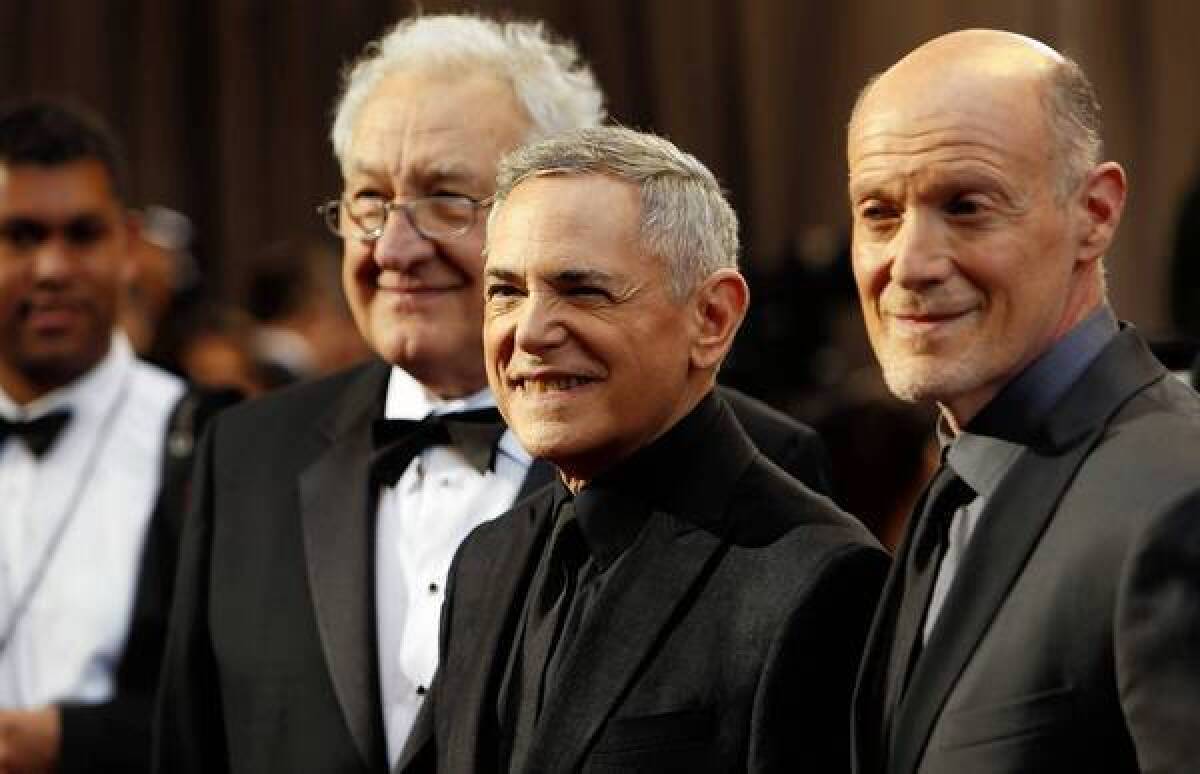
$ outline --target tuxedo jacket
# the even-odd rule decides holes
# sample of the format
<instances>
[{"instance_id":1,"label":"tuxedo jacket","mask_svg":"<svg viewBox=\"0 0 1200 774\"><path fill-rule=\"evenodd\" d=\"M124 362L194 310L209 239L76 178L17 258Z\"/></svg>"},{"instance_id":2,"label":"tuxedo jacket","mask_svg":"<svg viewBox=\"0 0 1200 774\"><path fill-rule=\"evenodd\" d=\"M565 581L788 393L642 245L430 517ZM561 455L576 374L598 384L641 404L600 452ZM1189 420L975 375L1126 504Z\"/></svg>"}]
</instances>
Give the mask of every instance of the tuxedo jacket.
<instances>
[{"instance_id":1,"label":"tuxedo jacket","mask_svg":"<svg viewBox=\"0 0 1200 774\"><path fill-rule=\"evenodd\" d=\"M887 661L901 594L898 575L911 548L911 524L872 627L855 697L855 744L858 774L1033 774L1067 772L1200 772L1200 396L1167 374L1131 329L1121 331L1053 409L1033 444L1017 459L984 508L900 706L884 706ZM894 742L890 750L884 729L891 725Z\"/></svg>"},{"instance_id":2,"label":"tuxedo jacket","mask_svg":"<svg viewBox=\"0 0 1200 774\"><path fill-rule=\"evenodd\" d=\"M371 422L382 415L389 367L376 361L329 378L289 388L225 412L213 422L198 452L192 505L184 532L158 707L155 735L155 770L167 774L238 772L337 773L387 771L375 630L374 553L375 512L368 480ZM813 432L742 397L766 431L763 444L788 455L788 465L819 481L810 466L823 459ZM550 481L553 473L543 462L533 464L519 497Z\"/></svg>"},{"instance_id":3,"label":"tuxedo jacket","mask_svg":"<svg viewBox=\"0 0 1200 774\"><path fill-rule=\"evenodd\" d=\"M637 539L612 569L570 647L559 658L557 688L548 695L531 742L512 751L513 770L523 772L836 772L849 770L849 703L860 650L888 564L887 556L858 522L783 473L757 451L723 404L702 437L689 439L670 497L647 499L651 512ZM497 706L499 685L512 650L529 586L552 527L554 492L545 488L502 517L476 529L462 545L452 568L443 616L439 673L425 708L436 730L433 746L413 755L409 770L471 774L504 770L496 761L503 732Z\"/></svg>"}]
</instances>

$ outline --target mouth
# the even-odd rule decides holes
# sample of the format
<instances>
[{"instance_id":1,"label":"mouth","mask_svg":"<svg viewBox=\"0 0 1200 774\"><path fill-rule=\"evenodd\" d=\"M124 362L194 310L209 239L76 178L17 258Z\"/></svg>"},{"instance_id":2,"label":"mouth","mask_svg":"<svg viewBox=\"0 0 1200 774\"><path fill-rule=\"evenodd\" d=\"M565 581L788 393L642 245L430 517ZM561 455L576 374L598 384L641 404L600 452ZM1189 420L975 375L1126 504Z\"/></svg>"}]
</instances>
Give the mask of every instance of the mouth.
<instances>
[{"instance_id":1,"label":"mouth","mask_svg":"<svg viewBox=\"0 0 1200 774\"><path fill-rule=\"evenodd\" d=\"M387 282L381 280L375 284L380 291L395 295L421 297L456 292L463 289L462 285L458 284L440 285L436 286L406 282Z\"/></svg>"},{"instance_id":2,"label":"mouth","mask_svg":"<svg viewBox=\"0 0 1200 774\"><path fill-rule=\"evenodd\" d=\"M535 397L550 396L565 396L575 394L600 380L593 377L578 375L547 375L510 376L508 383L510 389L516 392Z\"/></svg>"},{"instance_id":3,"label":"mouth","mask_svg":"<svg viewBox=\"0 0 1200 774\"><path fill-rule=\"evenodd\" d=\"M83 310L76 305L68 304L27 304L22 311L22 316L26 324L35 331L41 333L51 333L72 327L83 315Z\"/></svg>"},{"instance_id":4,"label":"mouth","mask_svg":"<svg viewBox=\"0 0 1200 774\"><path fill-rule=\"evenodd\" d=\"M974 310L969 308L960 311L946 312L898 313L887 313L886 315L891 321L893 330L902 335L914 336L935 334L948 329L969 317Z\"/></svg>"}]
</instances>

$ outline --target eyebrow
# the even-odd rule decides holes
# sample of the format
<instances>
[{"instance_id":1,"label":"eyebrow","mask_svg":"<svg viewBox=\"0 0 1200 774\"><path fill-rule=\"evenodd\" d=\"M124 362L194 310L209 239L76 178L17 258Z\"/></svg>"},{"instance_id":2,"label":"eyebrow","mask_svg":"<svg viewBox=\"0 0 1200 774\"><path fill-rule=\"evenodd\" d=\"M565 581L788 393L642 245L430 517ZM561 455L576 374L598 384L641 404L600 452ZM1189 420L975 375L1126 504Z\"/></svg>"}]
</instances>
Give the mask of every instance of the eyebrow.
<instances>
[{"instance_id":1,"label":"eyebrow","mask_svg":"<svg viewBox=\"0 0 1200 774\"><path fill-rule=\"evenodd\" d=\"M488 268L485 272L486 278L514 284L519 283L522 279L521 275L514 271L501 268Z\"/></svg>"},{"instance_id":2,"label":"eyebrow","mask_svg":"<svg viewBox=\"0 0 1200 774\"><path fill-rule=\"evenodd\" d=\"M565 269L551 274L549 280L555 284L566 285L595 284L611 284L614 280L614 276L607 272L597 269L583 268L585 269Z\"/></svg>"},{"instance_id":3,"label":"eyebrow","mask_svg":"<svg viewBox=\"0 0 1200 774\"><path fill-rule=\"evenodd\" d=\"M545 279L552 284L566 286L586 284L593 284L606 285L614 282L615 278L613 274L597 269L564 269L548 275ZM486 278L511 283L520 283L524 281L523 275L515 271L501 267L491 267L485 270Z\"/></svg>"}]
</instances>

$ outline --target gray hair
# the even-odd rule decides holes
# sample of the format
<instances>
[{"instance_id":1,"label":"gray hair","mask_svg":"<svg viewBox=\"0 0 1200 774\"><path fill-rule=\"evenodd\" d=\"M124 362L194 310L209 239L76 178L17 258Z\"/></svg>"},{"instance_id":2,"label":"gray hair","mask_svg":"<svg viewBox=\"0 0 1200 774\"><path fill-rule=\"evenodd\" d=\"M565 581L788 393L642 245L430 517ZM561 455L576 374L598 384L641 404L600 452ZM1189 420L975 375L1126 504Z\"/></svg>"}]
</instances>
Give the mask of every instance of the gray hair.
<instances>
[{"instance_id":1,"label":"gray hair","mask_svg":"<svg viewBox=\"0 0 1200 774\"><path fill-rule=\"evenodd\" d=\"M479 70L490 72L511 85L518 100L534 124L528 141L573 128L599 125L604 119L603 95L591 71L570 42L552 40L540 22L499 22L473 15L445 14L405 18L378 40L367 45L362 55L343 71L343 86L335 107L331 138L335 154L344 168L358 114L384 76L403 70Z\"/></svg>"},{"instance_id":2,"label":"gray hair","mask_svg":"<svg viewBox=\"0 0 1200 774\"><path fill-rule=\"evenodd\" d=\"M517 149L504 158L499 165L495 203L489 216L489 226L496 218L501 204L521 182L532 176L604 174L640 187L641 218L640 241L644 251L664 259L671 291L677 300L685 297L700 281L722 267L736 268L739 248L737 217L712 173L695 157L684 152L664 138L619 127L578 129Z\"/></svg>"},{"instance_id":3,"label":"gray hair","mask_svg":"<svg viewBox=\"0 0 1200 774\"><path fill-rule=\"evenodd\" d=\"M1055 65L1045 85L1043 93L1043 107L1053 144L1051 156L1059 168L1059 200L1065 200L1082 181L1089 171L1101 161L1104 152L1102 138L1102 109L1093 86L1082 69L1074 60L1064 57Z\"/></svg>"}]
</instances>

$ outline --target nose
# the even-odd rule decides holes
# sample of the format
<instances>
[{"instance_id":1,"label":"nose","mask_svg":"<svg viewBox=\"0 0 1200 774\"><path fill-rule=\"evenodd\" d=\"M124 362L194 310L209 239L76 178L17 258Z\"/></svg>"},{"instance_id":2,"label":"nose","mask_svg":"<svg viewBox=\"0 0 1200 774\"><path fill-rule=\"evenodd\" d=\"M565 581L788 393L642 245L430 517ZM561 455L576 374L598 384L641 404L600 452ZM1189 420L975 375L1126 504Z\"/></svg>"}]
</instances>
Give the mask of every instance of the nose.
<instances>
[{"instance_id":1,"label":"nose","mask_svg":"<svg viewBox=\"0 0 1200 774\"><path fill-rule=\"evenodd\" d=\"M953 252L950 243L950 235L946 226L937 215L915 208L908 211L893 241L891 249L890 273L892 281L908 289L915 290L944 282L954 270Z\"/></svg>"},{"instance_id":2,"label":"nose","mask_svg":"<svg viewBox=\"0 0 1200 774\"><path fill-rule=\"evenodd\" d=\"M373 244L374 260L381 269L401 271L410 271L417 265L434 257L436 249L433 243L418 232L413 225L407 211L403 208L396 208L390 212L381 235Z\"/></svg>"},{"instance_id":3,"label":"nose","mask_svg":"<svg viewBox=\"0 0 1200 774\"><path fill-rule=\"evenodd\" d=\"M31 270L34 281L38 283L60 283L66 281L71 273L74 263L67 244L63 238L52 236L37 246L31 260Z\"/></svg>"},{"instance_id":4,"label":"nose","mask_svg":"<svg viewBox=\"0 0 1200 774\"><path fill-rule=\"evenodd\" d=\"M517 350L532 355L541 355L563 345L569 336L562 314L563 306L560 300L553 294L535 291L527 299L516 322L515 345Z\"/></svg>"}]
</instances>

